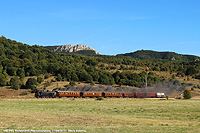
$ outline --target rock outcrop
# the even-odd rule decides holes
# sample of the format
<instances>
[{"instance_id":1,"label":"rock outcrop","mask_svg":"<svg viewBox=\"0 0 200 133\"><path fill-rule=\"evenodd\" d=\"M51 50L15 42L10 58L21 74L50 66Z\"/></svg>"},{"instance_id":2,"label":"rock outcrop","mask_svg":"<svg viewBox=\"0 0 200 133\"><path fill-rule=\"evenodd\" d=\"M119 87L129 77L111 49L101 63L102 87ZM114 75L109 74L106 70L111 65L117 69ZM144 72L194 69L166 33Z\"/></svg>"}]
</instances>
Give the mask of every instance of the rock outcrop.
<instances>
[{"instance_id":1,"label":"rock outcrop","mask_svg":"<svg viewBox=\"0 0 200 133\"><path fill-rule=\"evenodd\" d=\"M83 50L91 50L95 51L96 54L98 54L96 50L88 46L84 45L83 45L78 44L74 46L70 45L65 45L54 47L55 48L51 50L54 52L77 52Z\"/></svg>"}]
</instances>

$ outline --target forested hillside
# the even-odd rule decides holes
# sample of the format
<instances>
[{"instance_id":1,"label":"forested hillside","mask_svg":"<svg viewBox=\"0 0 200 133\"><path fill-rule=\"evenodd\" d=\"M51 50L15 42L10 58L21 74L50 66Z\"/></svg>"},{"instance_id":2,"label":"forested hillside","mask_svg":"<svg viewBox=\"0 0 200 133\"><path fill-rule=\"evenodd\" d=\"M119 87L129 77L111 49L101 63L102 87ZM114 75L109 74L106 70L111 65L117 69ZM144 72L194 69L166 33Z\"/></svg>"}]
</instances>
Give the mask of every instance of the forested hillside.
<instances>
[{"instance_id":1,"label":"forested hillside","mask_svg":"<svg viewBox=\"0 0 200 133\"><path fill-rule=\"evenodd\" d=\"M176 77L185 77L189 76L192 78L200 79L200 61L194 61L190 62L186 61L182 61L156 60L141 60L130 58L118 56L114 56L92 55L89 56L77 54L73 54L55 53L45 48L36 45L32 46L11 40L6 38L2 36L0 39L0 85L2 86L9 85L14 88L16 84L22 88L28 88L35 89L37 86L31 86L33 81L29 81L28 83L23 83L21 80L27 76L36 76L38 77L36 82L41 83L40 79L42 80L41 74L45 75L48 78L46 75L52 75L56 76L57 82L62 80L67 81L82 82L94 84L98 84L111 85L116 84L120 86L123 85L133 86L137 87L141 87L145 85L145 76L147 76L148 84L153 84L157 82L161 82L169 79L169 77L161 75L156 72L164 72L172 75L171 79L176 79ZM10 75L12 78L8 80Z\"/></svg>"},{"instance_id":2,"label":"forested hillside","mask_svg":"<svg viewBox=\"0 0 200 133\"><path fill-rule=\"evenodd\" d=\"M157 59L170 60L176 60L191 61L196 61L194 60L199 61L200 59L200 57L192 55L185 55L179 54L172 52L160 52L148 50L138 50L138 51L130 53L116 55L119 56L125 56L132 57L136 59L140 59L153 60Z\"/></svg>"}]
</instances>

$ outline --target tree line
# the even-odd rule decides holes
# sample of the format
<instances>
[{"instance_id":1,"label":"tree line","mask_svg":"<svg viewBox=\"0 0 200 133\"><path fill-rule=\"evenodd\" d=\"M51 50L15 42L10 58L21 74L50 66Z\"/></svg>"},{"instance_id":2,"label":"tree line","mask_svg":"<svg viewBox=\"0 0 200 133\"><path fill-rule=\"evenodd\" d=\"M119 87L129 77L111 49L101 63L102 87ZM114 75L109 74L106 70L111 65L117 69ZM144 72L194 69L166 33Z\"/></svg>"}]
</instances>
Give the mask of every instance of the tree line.
<instances>
[{"instance_id":1,"label":"tree line","mask_svg":"<svg viewBox=\"0 0 200 133\"><path fill-rule=\"evenodd\" d=\"M185 61L153 60L144 60L134 59L130 57L124 57L100 55L89 55L89 56L78 54L73 54L55 53L43 47L37 45L31 46L12 40L6 39L3 35L0 39L0 86L10 85L13 88L35 88L34 86L30 86L29 83L21 83L22 79L28 76L40 76L41 74L46 75L50 74L56 76L58 81L63 80L79 82L96 83L108 85L113 85L113 84L134 86L138 87L142 87L145 83L145 77L146 75L149 85L157 82L161 82L165 80L165 78L154 73L156 71L165 71L171 73L177 73L176 76L193 76L193 78L200 79L199 69L200 67L200 61L191 61L193 62ZM139 73L134 71L140 68L145 69ZM36 83L40 83L43 77L36 79ZM12 80L8 81L8 76L13 76ZM37 85L34 80L34 85Z\"/></svg>"}]
</instances>

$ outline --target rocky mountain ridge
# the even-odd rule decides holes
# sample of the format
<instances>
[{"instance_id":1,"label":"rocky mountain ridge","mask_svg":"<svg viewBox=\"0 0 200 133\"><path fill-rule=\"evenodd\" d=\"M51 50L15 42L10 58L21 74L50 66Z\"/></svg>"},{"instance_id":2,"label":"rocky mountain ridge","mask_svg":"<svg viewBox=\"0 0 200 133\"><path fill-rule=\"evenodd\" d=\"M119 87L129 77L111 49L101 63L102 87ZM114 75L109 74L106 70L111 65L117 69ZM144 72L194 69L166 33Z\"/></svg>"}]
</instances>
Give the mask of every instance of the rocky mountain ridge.
<instances>
[{"instance_id":1,"label":"rocky mountain ridge","mask_svg":"<svg viewBox=\"0 0 200 133\"><path fill-rule=\"evenodd\" d=\"M53 51L54 52L76 52L84 50L89 50L93 51L97 54L99 53L94 49L88 46L79 44L72 46L74 45L69 44L69 45L54 46L49 46L45 47Z\"/></svg>"}]
</instances>

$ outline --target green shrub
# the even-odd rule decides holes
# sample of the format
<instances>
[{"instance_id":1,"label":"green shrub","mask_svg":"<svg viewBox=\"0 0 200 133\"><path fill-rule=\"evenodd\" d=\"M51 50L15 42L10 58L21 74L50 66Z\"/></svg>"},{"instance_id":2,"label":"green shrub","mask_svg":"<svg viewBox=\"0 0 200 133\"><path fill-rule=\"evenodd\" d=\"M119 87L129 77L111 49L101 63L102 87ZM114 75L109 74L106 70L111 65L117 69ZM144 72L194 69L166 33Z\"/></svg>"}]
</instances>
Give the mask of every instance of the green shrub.
<instances>
[{"instance_id":1,"label":"green shrub","mask_svg":"<svg viewBox=\"0 0 200 133\"><path fill-rule=\"evenodd\" d=\"M7 80L5 76L4 75L0 73L0 86L5 86L6 84L6 80Z\"/></svg>"},{"instance_id":2,"label":"green shrub","mask_svg":"<svg viewBox=\"0 0 200 133\"><path fill-rule=\"evenodd\" d=\"M191 96L191 92L189 90L185 90L183 93L184 100L185 99L189 99L193 96Z\"/></svg>"},{"instance_id":3,"label":"green shrub","mask_svg":"<svg viewBox=\"0 0 200 133\"><path fill-rule=\"evenodd\" d=\"M16 90L20 89L23 83L22 82L18 77L14 77L10 79L10 84L11 88Z\"/></svg>"},{"instance_id":4,"label":"green shrub","mask_svg":"<svg viewBox=\"0 0 200 133\"><path fill-rule=\"evenodd\" d=\"M69 85L72 86L76 85L77 84L73 81L70 81Z\"/></svg>"},{"instance_id":5,"label":"green shrub","mask_svg":"<svg viewBox=\"0 0 200 133\"><path fill-rule=\"evenodd\" d=\"M169 97L167 95L166 97L167 101Z\"/></svg>"},{"instance_id":6,"label":"green shrub","mask_svg":"<svg viewBox=\"0 0 200 133\"><path fill-rule=\"evenodd\" d=\"M45 74L44 79L48 79L50 76L50 74Z\"/></svg>"},{"instance_id":7,"label":"green shrub","mask_svg":"<svg viewBox=\"0 0 200 133\"><path fill-rule=\"evenodd\" d=\"M34 78L29 78L26 83L26 87L27 89L30 88L32 90L36 89L37 84L38 84L37 80Z\"/></svg>"},{"instance_id":8,"label":"green shrub","mask_svg":"<svg viewBox=\"0 0 200 133\"><path fill-rule=\"evenodd\" d=\"M172 78L173 79L175 79L175 75L173 73Z\"/></svg>"},{"instance_id":9,"label":"green shrub","mask_svg":"<svg viewBox=\"0 0 200 133\"><path fill-rule=\"evenodd\" d=\"M61 74L58 74L56 80L58 81L62 81L62 77Z\"/></svg>"},{"instance_id":10,"label":"green shrub","mask_svg":"<svg viewBox=\"0 0 200 133\"><path fill-rule=\"evenodd\" d=\"M40 76L37 77L37 82L40 83L44 81L44 78Z\"/></svg>"}]
</instances>

